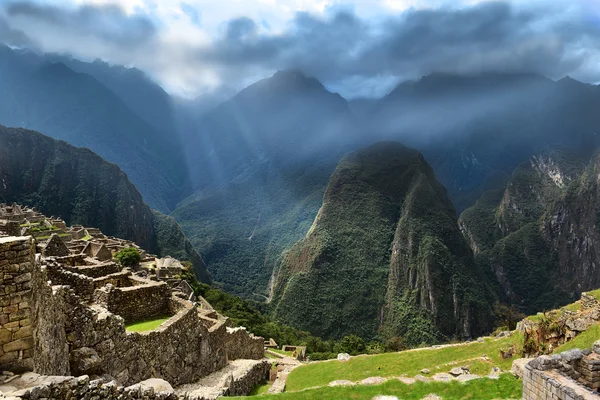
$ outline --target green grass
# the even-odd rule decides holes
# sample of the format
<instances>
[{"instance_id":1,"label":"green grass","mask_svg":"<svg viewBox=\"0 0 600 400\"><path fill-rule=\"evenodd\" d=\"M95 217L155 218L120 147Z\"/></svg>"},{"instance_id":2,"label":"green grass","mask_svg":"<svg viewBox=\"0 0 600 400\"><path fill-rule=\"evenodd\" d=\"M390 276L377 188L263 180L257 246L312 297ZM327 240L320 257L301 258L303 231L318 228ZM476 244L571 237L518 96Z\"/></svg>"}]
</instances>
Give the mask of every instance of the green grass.
<instances>
[{"instance_id":1,"label":"green grass","mask_svg":"<svg viewBox=\"0 0 600 400\"><path fill-rule=\"evenodd\" d=\"M594 342L600 339L600 324L595 324L580 334L570 341L558 347L554 351L554 353L558 353L572 349L576 348L583 349L591 349Z\"/></svg>"},{"instance_id":2,"label":"green grass","mask_svg":"<svg viewBox=\"0 0 600 400\"><path fill-rule=\"evenodd\" d=\"M378 355L353 357L350 361L342 363L335 361L322 362L309 364L297 368L289 374L285 390L296 391L318 386L325 386L335 380L342 380L359 381L368 377L375 376L391 377L404 375L415 376L424 368L430 369L432 373L449 371L453 366L473 364L474 372L488 373L492 365L496 365L504 371L510 370L513 359L502 360L500 350L514 346L518 349L522 348L523 336L515 332L511 337L497 340L487 339L483 342L474 342L460 346L395 353L387 353ZM485 354L491 361L486 368L480 358ZM453 362L457 365L447 365Z\"/></svg>"},{"instance_id":3,"label":"green grass","mask_svg":"<svg viewBox=\"0 0 600 400\"><path fill-rule=\"evenodd\" d=\"M271 349L271 351L275 352L282 355L292 357L293 355L293 351L285 351L277 349Z\"/></svg>"},{"instance_id":4,"label":"green grass","mask_svg":"<svg viewBox=\"0 0 600 400\"><path fill-rule=\"evenodd\" d=\"M81 239L81 240L88 241L92 239L92 236L91 235L87 235L82 238Z\"/></svg>"},{"instance_id":5,"label":"green grass","mask_svg":"<svg viewBox=\"0 0 600 400\"><path fill-rule=\"evenodd\" d=\"M599 289L591 291L585 293L593 297L597 300L600 300L600 289Z\"/></svg>"},{"instance_id":6,"label":"green grass","mask_svg":"<svg viewBox=\"0 0 600 400\"><path fill-rule=\"evenodd\" d=\"M133 332L144 332L153 330L159 327L163 323L170 319L170 315L165 317L161 317L154 319L126 324L126 330Z\"/></svg>"},{"instance_id":7,"label":"green grass","mask_svg":"<svg viewBox=\"0 0 600 400\"><path fill-rule=\"evenodd\" d=\"M272 384L271 382L266 381L259 385L254 388L250 394L250 396L256 396L260 395L268 393L267 392L270 388Z\"/></svg>"},{"instance_id":8,"label":"green grass","mask_svg":"<svg viewBox=\"0 0 600 400\"><path fill-rule=\"evenodd\" d=\"M391 380L381 385L371 386L339 387L334 388L328 387L298 392L287 392L275 395L263 395L259 397L243 397L247 399L255 398L260 399L303 400L323 399L332 400L369 400L378 395L385 395L396 396L404 400L419 400L432 393L442 396L444 400L467 400L520 399L522 395L522 382L509 374L503 374L498 380L484 379L474 380L463 384L458 382L444 383L426 383L418 382L412 385L406 385L396 380Z\"/></svg>"}]
</instances>

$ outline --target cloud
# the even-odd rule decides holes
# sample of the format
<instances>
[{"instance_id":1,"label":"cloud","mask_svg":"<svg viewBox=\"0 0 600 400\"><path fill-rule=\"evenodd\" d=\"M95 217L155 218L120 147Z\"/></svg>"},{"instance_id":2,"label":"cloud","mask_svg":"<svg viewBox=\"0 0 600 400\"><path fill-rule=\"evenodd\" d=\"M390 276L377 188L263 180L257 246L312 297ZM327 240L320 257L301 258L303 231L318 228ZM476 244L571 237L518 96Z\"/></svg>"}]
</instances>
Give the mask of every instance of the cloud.
<instances>
[{"instance_id":1,"label":"cloud","mask_svg":"<svg viewBox=\"0 0 600 400\"><path fill-rule=\"evenodd\" d=\"M290 19L283 23L279 20L261 18L257 15L236 17L218 24L210 31L199 23L210 20L206 9L196 9L189 0L169 9L177 23L169 24L145 10L127 12L114 5L53 6L24 1L8 3L1 8L5 18L0 20L0 40L32 44L45 51L67 51L76 56L91 58L101 57L115 63L134 65L148 72L171 91L192 93L216 91L225 88L236 90L279 69L299 68L345 95L356 96L380 95L397 81L415 78L433 72L477 73L490 71L534 72L557 78L568 75L594 82L600 81L600 27L597 8L592 15L593 0L575 1L537 0L520 3L501 1L476 2L472 5L401 8L426 1L386 1L401 11L375 14L365 19L363 10L370 4L357 0L354 7L340 7L334 2L305 2L304 11L290 13ZM270 4L269 0L256 0L264 8ZM279 1L270 8L283 7Z\"/></svg>"}]
</instances>

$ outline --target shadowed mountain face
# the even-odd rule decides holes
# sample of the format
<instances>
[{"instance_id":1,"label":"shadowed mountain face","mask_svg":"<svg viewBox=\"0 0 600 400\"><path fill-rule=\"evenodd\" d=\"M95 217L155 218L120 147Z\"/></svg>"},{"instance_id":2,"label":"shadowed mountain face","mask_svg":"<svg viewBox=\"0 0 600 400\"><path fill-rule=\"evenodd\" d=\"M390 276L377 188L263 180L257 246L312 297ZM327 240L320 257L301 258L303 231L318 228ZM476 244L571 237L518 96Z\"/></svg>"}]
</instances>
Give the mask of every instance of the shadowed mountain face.
<instances>
[{"instance_id":1,"label":"shadowed mountain face","mask_svg":"<svg viewBox=\"0 0 600 400\"><path fill-rule=\"evenodd\" d=\"M350 126L350 114L347 103L341 96L329 92L315 79L307 77L297 71L279 71L272 77L256 83L245 89L232 99L207 112L194 122L197 130L187 130L184 134L189 165L193 166L192 175L197 189L202 189L224 185L243 177L273 158L285 159L285 164L302 164L324 148L336 149L342 143L355 136ZM333 149L334 154L340 153Z\"/></svg>"},{"instance_id":2,"label":"shadowed mountain face","mask_svg":"<svg viewBox=\"0 0 600 400\"><path fill-rule=\"evenodd\" d=\"M498 291L505 300L519 306L527 313L563 305L580 296L581 292L600 286L598 278L599 253L596 244L598 239L597 218L600 211L598 185L599 157L596 153L586 167L584 159L577 154L563 149L553 149L536 155L516 169L503 190L486 193L477 203L462 214L460 220L461 229L474 250L479 267L495 274L498 284Z\"/></svg>"},{"instance_id":3,"label":"shadowed mountain face","mask_svg":"<svg viewBox=\"0 0 600 400\"><path fill-rule=\"evenodd\" d=\"M433 74L418 81L401 84L372 109L371 118L376 129L386 136L398 138L422 151L442 183L448 188L450 197L460 211L469 206L487 189L494 188L507 179L514 168L546 146L565 146L569 148L592 151L600 144L596 129L600 122L600 116L595 111L600 103L600 91L598 87L581 83L568 78L557 82L536 75L514 74L490 74L468 77L439 74Z\"/></svg>"},{"instance_id":4,"label":"shadowed mountain face","mask_svg":"<svg viewBox=\"0 0 600 400\"><path fill-rule=\"evenodd\" d=\"M164 211L170 211L174 205L189 189L187 171L175 132L166 132L152 126L128 107L120 97L92 76L74 71L61 62L51 63L47 57L1 47L0 52L0 87L3 97L0 113L0 121L6 126L16 126L40 130L58 139L64 140L74 145L89 148L109 161L117 163L128 175L132 181L140 190L150 205ZM103 77L115 87L120 86L122 93L129 93L128 87L110 77ZM137 85L138 90L131 90L142 96L141 85ZM168 127L160 125L163 130ZM146 108L140 104L138 108Z\"/></svg>"},{"instance_id":5,"label":"shadowed mountain face","mask_svg":"<svg viewBox=\"0 0 600 400\"><path fill-rule=\"evenodd\" d=\"M436 341L444 337L476 335L489 327L489 300L484 277L476 270L471 253L456 224L455 211L433 172L420 153L393 142L384 142L350 154L343 158L330 180L317 216L306 237L286 252L274 278L273 304L275 316L286 322L325 337L340 337L351 332L371 338L377 333L392 337L401 336L411 345Z\"/></svg>"},{"instance_id":6,"label":"shadowed mountain face","mask_svg":"<svg viewBox=\"0 0 600 400\"><path fill-rule=\"evenodd\" d=\"M35 207L45 214L59 216L69 224L78 224L101 229L104 233L134 241L142 247L160 255L178 256L193 263L197 277L205 282L211 281L201 258L193 248L175 221L171 218L152 211L143 201L141 195L118 166L107 162L88 149L77 148L30 130L4 127L0 125L0 199L4 202L15 202Z\"/></svg>"}]
</instances>

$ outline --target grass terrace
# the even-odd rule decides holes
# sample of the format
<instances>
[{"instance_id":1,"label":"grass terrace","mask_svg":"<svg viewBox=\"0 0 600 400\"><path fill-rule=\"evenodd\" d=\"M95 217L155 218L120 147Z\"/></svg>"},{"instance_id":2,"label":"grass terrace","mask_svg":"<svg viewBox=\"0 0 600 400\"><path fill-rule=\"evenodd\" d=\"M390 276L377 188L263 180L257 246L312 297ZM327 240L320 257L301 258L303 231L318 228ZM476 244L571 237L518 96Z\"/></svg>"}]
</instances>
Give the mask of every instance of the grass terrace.
<instances>
[{"instance_id":1,"label":"grass terrace","mask_svg":"<svg viewBox=\"0 0 600 400\"><path fill-rule=\"evenodd\" d=\"M377 355L352 357L348 362L339 362L335 360L304 365L295 369L287 378L286 391L297 391L318 386L327 386L331 381L342 380L359 381L372 376L395 377L405 375L411 377L418 375L423 368L430 369L432 375L439 372L448 372L453 366L468 366L473 374L488 375L493 365L509 372L514 358L502 359L500 351L514 346L517 350L523 347L523 336L516 332L510 337L499 339L486 339L482 342L471 342L460 345L434 348L410 350L397 353L386 353ZM484 360L483 356L489 358Z\"/></svg>"},{"instance_id":2,"label":"grass terrace","mask_svg":"<svg viewBox=\"0 0 600 400\"><path fill-rule=\"evenodd\" d=\"M130 323L125 325L127 330L131 332L144 332L151 331L157 328L172 317L168 316L162 316L157 318L143 321Z\"/></svg>"},{"instance_id":3,"label":"grass terrace","mask_svg":"<svg viewBox=\"0 0 600 400\"><path fill-rule=\"evenodd\" d=\"M272 396L267 394L241 398L250 399L312 400L316 399L339 400L369 400L379 395L396 396L404 400L419 400L432 393L442 396L444 400L465 400L520 399L522 395L522 382L509 374L504 374L498 379L479 379L464 383L455 382L447 383L440 383L436 382L428 383L418 382L412 385L407 385L393 379L381 385L369 386L339 387L327 387L296 392L286 392Z\"/></svg>"}]
</instances>

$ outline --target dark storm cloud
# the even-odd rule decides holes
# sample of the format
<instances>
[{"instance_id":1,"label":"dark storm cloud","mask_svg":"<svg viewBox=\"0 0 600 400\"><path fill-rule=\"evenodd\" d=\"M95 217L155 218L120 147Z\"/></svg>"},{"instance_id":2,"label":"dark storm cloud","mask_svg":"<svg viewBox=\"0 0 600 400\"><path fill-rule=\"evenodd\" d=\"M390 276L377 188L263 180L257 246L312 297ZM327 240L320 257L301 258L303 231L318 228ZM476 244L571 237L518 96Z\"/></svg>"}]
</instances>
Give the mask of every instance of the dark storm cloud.
<instances>
[{"instance_id":1,"label":"dark storm cloud","mask_svg":"<svg viewBox=\"0 0 600 400\"><path fill-rule=\"evenodd\" d=\"M535 72L556 78L569 74L595 82L600 81L600 27L596 20L588 17L583 2L547 0L513 5L507 2L484 2L468 7L413 10L378 20L363 20L351 11L337 11L321 16L298 12L283 33L274 34L262 28L263 22L241 17L226 23L221 35L208 45L196 47L159 40L162 32L148 16L139 14L127 15L117 6L83 6L75 8L45 6L26 1L12 2L0 7L0 15L5 14L4 24L0 19L0 40L27 43L44 43L44 51L68 51L64 48L74 48L73 54L104 50L98 55L119 63L135 65L159 77L167 75L192 76L198 71L211 70L229 87L239 87L253 79L279 69L298 68L332 86L343 90L345 86L365 81L371 89L380 80L390 83L395 79L415 78L433 72L475 73L492 71ZM353 92L360 96L362 90L354 88Z\"/></svg>"},{"instance_id":2,"label":"dark storm cloud","mask_svg":"<svg viewBox=\"0 0 600 400\"><path fill-rule=\"evenodd\" d=\"M468 8L408 11L400 16L375 24L363 21L351 13L341 12L327 19L304 14L297 14L288 32L280 36L252 36L241 44L238 38L224 37L209 50L197 52L198 59L209 60L227 68L243 68L251 63L264 67L299 68L322 79L336 80L358 75L368 77L380 75L417 76L436 71L470 73L485 71L517 71L538 72L554 77L575 72L589 60L590 54L595 54L600 43L600 28L583 18L582 10L573 10L566 16L556 6L534 9L518 9L505 2L486 2Z\"/></svg>"},{"instance_id":3,"label":"dark storm cloud","mask_svg":"<svg viewBox=\"0 0 600 400\"><path fill-rule=\"evenodd\" d=\"M78 7L66 8L25 1L14 1L3 4L4 21L20 28L28 34L32 42L38 42L44 39L44 35L52 36L72 35L72 41L83 41L92 39L96 42L125 49L130 49L144 44L153 39L157 33L157 29L150 19L142 15L136 15L128 16L118 5L83 5ZM6 41L12 39L3 35L0 39Z\"/></svg>"}]
</instances>

